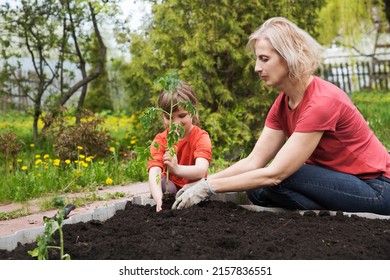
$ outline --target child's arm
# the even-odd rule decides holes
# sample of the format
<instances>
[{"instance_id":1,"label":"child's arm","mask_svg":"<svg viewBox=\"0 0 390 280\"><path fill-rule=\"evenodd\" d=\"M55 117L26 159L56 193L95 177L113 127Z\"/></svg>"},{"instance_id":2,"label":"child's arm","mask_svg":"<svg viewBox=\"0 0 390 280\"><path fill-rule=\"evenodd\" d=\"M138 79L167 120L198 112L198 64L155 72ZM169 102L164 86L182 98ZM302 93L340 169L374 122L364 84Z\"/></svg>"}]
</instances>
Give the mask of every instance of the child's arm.
<instances>
[{"instance_id":1,"label":"child's arm","mask_svg":"<svg viewBox=\"0 0 390 280\"><path fill-rule=\"evenodd\" d=\"M149 186L151 194L153 198L156 203L156 211L159 212L162 208L162 197L163 195L161 185L161 175L162 171L160 167L151 167L149 171Z\"/></svg>"},{"instance_id":2,"label":"child's arm","mask_svg":"<svg viewBox=\"0 0 390 280\"><path fill-rule=\"evenodd\" d=\"M164 163L167 167L171 173L179 177L185 178L191 180L197 180L202 178L206 178L209 166L209 161L204 158L197 158L195 161L195 165L180 165L178 164L176 155L172 158L170 157L169 152L168 152L164 154Z\"/></svg>"}]
</instances>

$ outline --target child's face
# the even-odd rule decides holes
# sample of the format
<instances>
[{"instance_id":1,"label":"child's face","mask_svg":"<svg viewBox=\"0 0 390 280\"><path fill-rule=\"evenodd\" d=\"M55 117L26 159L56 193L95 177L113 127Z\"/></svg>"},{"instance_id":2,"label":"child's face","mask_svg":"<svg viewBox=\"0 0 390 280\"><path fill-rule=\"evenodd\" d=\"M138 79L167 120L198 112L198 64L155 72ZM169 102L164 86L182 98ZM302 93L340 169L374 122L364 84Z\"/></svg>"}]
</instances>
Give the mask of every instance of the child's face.
<instances>
[{"instance_id":1,"label":"child's face","mask_svg":"<svg viewBox=\"0 0 390 280\"><path fill-rule=\"evenodd\" d=\"M192 118L189 112L181 108L180 107L177 111L173 112L172 117L172 122L178 124L179 124L184 127L185 132L184 137L188 135L188 134L191 130L193 126L192 122ZM169 115L165 114L164 115L164 122L166 127L170 126L169 125Z\"/></svg>"}]
</instances>

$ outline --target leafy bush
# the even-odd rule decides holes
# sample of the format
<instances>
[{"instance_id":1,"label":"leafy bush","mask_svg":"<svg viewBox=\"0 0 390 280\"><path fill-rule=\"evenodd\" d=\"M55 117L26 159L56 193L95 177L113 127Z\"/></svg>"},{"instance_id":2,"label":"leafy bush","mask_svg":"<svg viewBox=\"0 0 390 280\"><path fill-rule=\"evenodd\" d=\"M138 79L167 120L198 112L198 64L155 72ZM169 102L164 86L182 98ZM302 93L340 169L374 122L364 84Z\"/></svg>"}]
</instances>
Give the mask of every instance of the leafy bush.
<instances>
[{"instance_id":1,"label":"leafy bush","mask_svg":"<svg viewBox=\"0 0 390 280\"><path fill-rule=\"evenodd\" d=\"M10 164L8 163L12 163L13 170L15 168L16 164L16 158L18 154L23 148L25 145L23 141L19 139L17 135L13 132L9 131L1 135L0 136L0 159L2 159L6 164L6 166Z\"/></svg>"},{"instance_id":2,"label":"leafy bush","mask_svg":"<svg viewBox=\"0 0 390 280\"><path fill-rule=\"evenodd\" d=\"M62 160L77 160L79 157L79 152L81 148L84 154L96 158L106 158L111 155L109 143L115 140L114 139L107 130L100 127L104 122L103 118L96 117L92 112L85 110L79 124L71 124L65 117L61 116L51 120L51 125L43 134L43 136L53 143L54 150L57 156Z\"/></svg>"}]
</instances>

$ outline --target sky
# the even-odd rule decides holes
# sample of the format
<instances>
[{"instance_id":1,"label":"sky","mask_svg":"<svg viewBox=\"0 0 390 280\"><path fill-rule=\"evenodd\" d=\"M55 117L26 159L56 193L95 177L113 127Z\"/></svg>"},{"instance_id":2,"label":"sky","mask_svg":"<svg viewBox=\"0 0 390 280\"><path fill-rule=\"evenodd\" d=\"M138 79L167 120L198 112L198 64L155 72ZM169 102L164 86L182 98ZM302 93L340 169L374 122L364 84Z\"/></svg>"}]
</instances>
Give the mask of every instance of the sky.
<instances>
[{"instance_id":1,"label":"sky","mask_svg":"<svg viewBox=\"0 0 390 280\"><path fill-rule=\"evenodd\" d=\"M123 0L121 4L120 5L125 15L131 15L131 18L130 25L132 29L137 29L142 23L142 19L145 15L150 13L151 12L151 8L150 3L145 3L144 1L140 0Z\"/></svg>"}]
</instances>

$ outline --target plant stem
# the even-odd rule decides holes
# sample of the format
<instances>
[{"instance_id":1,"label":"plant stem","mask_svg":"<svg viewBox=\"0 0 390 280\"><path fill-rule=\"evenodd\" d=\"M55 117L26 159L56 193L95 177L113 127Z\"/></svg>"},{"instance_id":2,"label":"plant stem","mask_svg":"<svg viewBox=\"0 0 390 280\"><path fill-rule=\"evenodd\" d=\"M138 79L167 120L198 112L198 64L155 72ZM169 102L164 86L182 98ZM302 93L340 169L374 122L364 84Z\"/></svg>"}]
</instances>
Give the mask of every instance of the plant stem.
<instances>
[{"instance_id":1,"label":"plant stem","mask_svg":"<svg viewBox=\"0 0 390 280\"><path fill-rule=\"evenodd\" d=\"M169 123L168 134L169 134L171 129L172 123L173 105L173 90L171 90L170 93L170 108L169 119ZM169 182L169 170L167 167L166 174L165 189L165 193L169 193L169 188L168 190ZM174 156L172 154L172 148L168 143L168 150L170 154L170 156Z\"/></svg>"},{"instance_id":2,"label":"plant stem","mask_svg":"<svg viewBox=\"0 0 390 280\"><path fill-rule=\"evenodd\" d=\"M59 227L60 243L60 259L63 260L64 252L64 247L63 234L62 227Z\"/></svg>"}]
</instances>

